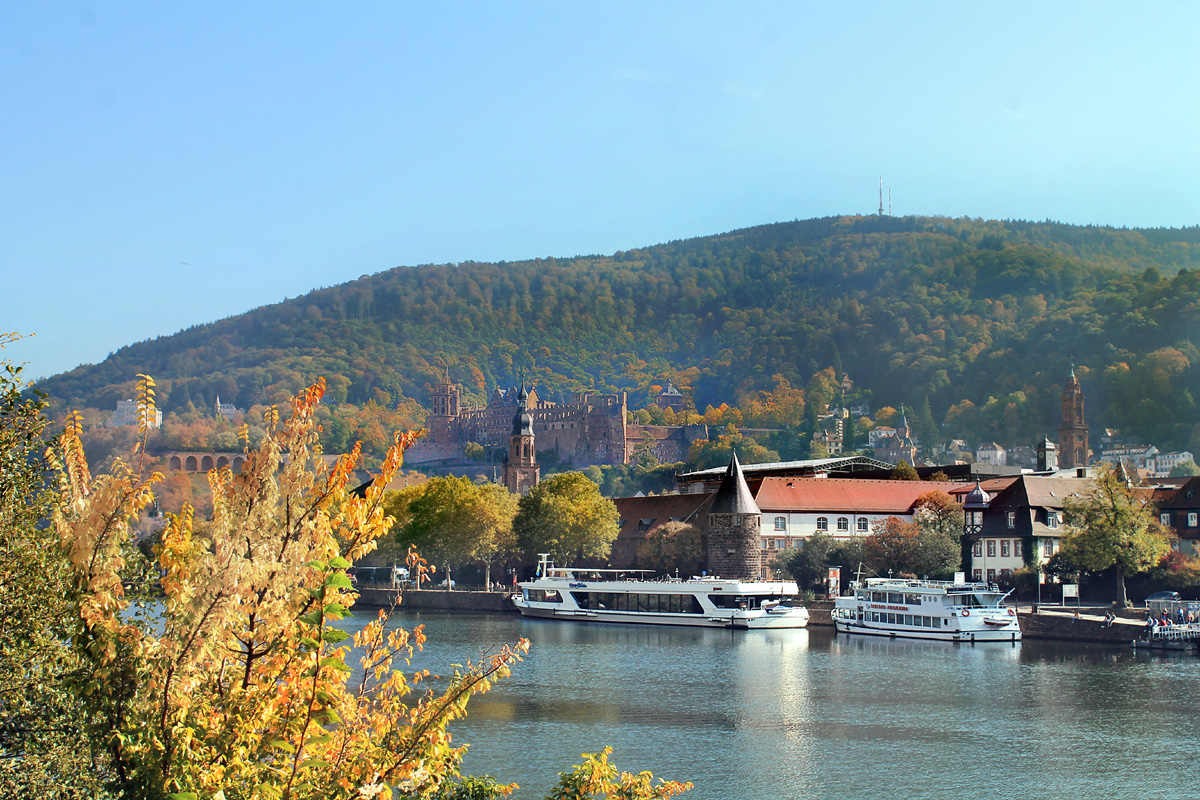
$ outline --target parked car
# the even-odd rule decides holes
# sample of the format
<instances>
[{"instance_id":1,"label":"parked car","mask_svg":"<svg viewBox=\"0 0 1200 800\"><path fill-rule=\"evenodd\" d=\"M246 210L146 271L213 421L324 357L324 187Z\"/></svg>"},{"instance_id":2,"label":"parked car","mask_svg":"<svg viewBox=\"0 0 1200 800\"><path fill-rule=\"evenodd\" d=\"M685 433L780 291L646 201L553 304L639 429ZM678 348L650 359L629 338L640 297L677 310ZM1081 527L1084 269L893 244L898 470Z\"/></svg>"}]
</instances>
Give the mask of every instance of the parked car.
<instances>
[{"instance_id":1,"label":"parked car","mask_svg":"<svg viewBox=\"0 0 1200 800\"><path fill-rule=\"evenodd\" d=\"M1180 601L1181 597L1179 593L1175 591L1159 591L1154 593L1153 593L1146 598L1147 603L1154 601Z\"/></svg>"}]
</instances>

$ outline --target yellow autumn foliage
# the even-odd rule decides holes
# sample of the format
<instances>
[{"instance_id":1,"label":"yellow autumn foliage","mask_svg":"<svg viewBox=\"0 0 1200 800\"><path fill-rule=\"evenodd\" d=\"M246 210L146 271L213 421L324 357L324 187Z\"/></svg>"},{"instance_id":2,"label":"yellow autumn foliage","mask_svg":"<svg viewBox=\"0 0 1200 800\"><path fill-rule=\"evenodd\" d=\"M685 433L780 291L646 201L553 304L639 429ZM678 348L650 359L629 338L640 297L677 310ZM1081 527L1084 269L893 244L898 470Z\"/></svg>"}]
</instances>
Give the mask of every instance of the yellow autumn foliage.
<instances>
[{"instance_id":1,"label":"yellow autumn foliage","mask_svg":"<svg viewBox=\"0 0 1200 800\"><path fill-rule=\"evenodd\" d=\"M386 611L353 638L354 651L335 621L347 616L357 596L344 570L371 550L392 522L382 511L382 489L402 463L403 453L420 432L396 434L379 478L361 496L347 489L358 448L327 468L321 460L313 411L325 388L321 380L294 399L290 417L281 425L277 409L266 414L271 430L236 475L227 469L209 473L215 503L211 521L197 522L190 506L168 519L157 554L161 608L150 621L138 621L122 579L133 521L154 500L153 485L162 478L118 462L109 474L92 477L82 453L79 419L72 417L55 451L61 472L60 503L52 521L70 565L71 599L79 615L73 643L88 667L78 689L87 707L92 740L102 743L119 791L145 798L285 798L430 797L455 776L464 748L453 743L446 725L465 714L468 697L488 689L529 646L524 640L456 669L448 687L436 692L422 684L428 672L403 670L425 639L422 630L389 629ZM139 421L153 415L153 381L140 375ZM362 668L360 679L350 683L352 651Z\"/></svg>"}]
</instances>

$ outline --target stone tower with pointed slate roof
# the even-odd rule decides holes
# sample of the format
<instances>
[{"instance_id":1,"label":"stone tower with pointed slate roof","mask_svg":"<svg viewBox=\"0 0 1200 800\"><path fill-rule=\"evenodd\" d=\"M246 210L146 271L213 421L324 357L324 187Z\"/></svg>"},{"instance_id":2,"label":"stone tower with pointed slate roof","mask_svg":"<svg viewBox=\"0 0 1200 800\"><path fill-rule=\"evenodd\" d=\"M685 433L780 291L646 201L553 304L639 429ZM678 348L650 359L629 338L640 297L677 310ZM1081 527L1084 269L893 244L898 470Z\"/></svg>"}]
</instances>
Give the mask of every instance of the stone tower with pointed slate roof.
<instances>
[{"instance_id":1,"label":"stone tower with pointed slate roof","mask_svg":"<svg viewBox=\"0 0 1200 800\"><path fill-rule=\"evenodd\" d=\"M523 384L518 399L518 406L513 419L508 455L504 463L503 480L509 491L520 496L526 495L540 480L540 468L536 463L536 456L532 417L527 409L529 394Z\"/></svg>"},{"instance_id":2,"label":"stone tower with pointed slate roof","mask_svg":"<svg viewBox=\"0 0 1200 800\"><path fill-rule=\"evenodd\" d=\"M720 486L714 496L709 509L707 545L709 572L720 577L759 580L762 572L761 553L761 512L750 491L735 453Z\"/></svg>"}]
</instances>

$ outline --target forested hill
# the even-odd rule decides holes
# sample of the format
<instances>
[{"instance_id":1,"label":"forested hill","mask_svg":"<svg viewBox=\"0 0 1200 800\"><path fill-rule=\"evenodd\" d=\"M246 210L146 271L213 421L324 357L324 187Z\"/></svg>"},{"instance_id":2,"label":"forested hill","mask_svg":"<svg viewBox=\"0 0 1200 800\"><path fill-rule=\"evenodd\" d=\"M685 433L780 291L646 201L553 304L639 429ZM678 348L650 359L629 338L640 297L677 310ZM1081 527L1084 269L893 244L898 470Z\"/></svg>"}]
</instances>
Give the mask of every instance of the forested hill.
<instances>
[{"instance_id":1,"label":"forested hill","mask_svg":"<svg viewBox=\"0 0 1200 800\"><path fill-rule=\"evenodd\" d=\"M156 376L165 410L210 404L216 395L241 407L281 400L320 374L329 378L333 404L427 405L429 384L445 369L478 401L495 385L513 383L520 372L541 383L543 396L585 388L630 391L634 407L669 377L695 397L696 404L746 404L783 385L803 387L823 368L847 371L875 406L907 404L949 434L1027 444L1058 427L1060 386L1073 361L1088 396L1088 422L1141 436L1166 450L1192 441L1200 384L1200 228L1139 230L941 218L839 217L775 224L600 256L398 268L170 336L125 347L103 362L45 380L40 387L62 404L111 409L141 371Z\"/></svg>"}]
</instances>

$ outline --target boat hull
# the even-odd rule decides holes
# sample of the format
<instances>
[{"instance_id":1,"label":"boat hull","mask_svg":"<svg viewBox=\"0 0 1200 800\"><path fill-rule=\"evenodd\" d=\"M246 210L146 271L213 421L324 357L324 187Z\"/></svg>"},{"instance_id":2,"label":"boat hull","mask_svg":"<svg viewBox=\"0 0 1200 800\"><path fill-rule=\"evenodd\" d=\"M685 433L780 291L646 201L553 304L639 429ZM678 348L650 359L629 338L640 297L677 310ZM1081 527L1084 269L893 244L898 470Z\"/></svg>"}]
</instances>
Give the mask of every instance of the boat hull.
<instances>
[{"instance_id":1,"label":"boat hull","mask_svg":"<svg viewBox=\"0 0 1200 800\"><path fill-rule=\"evenodd\" d=\"M799 607L786 613L772 613L768 612L752 613L740 612L729 615L707 614L678 614L554 608L529 603L514 597L514 604L523 615L534 618L581 622L657 625L741 629L772 629L805 628L809 621L807 610Z\"/></svg>"},{"instance_id":2,"label":"boat hull","mask_svg":"<svg viewBox=\"0 0 1200 800\"><path fill-rule=\"evenodd\" d=\"M864 625L851 620L835 619L835 628L840 633L891 638L906 638L968 643L975 642L1021 642L1022 634L1015 622L1006 627L990 627L971 630L920 630Z\"/></svg>"}]
</instances>

